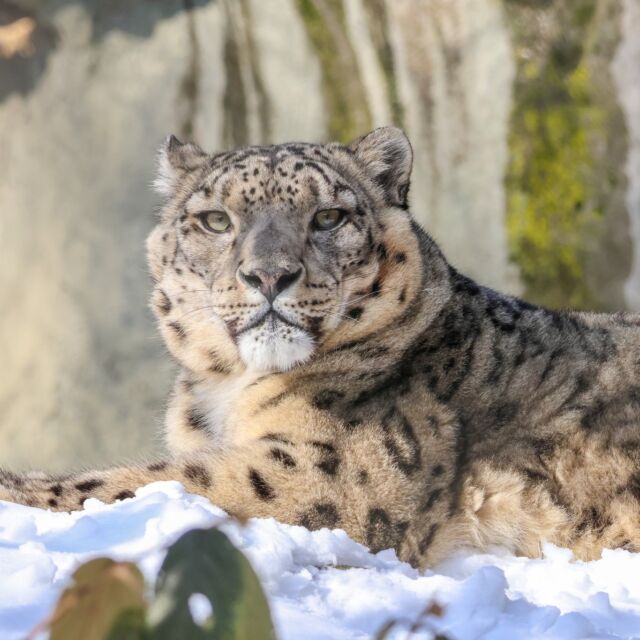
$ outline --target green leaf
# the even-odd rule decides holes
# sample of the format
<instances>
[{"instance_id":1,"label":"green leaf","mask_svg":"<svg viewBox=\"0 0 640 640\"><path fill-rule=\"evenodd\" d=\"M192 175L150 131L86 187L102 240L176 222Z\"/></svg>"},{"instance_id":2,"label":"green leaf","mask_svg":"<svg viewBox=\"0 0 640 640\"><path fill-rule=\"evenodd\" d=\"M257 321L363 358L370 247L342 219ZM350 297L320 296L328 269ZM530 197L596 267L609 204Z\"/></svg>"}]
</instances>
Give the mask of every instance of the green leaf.
<instances>
[{"instance_id":1,"label":"green leaf","mask_svg":"<svg viewBox=\"0 0 640 640\"><path fill-rule=\"evenodd\" d=\"M74 584L63 592L52 615L45 625L50 628L50 640L104 640L109 637L115 637L110 632L115 623L122 619L124 612L130 618L144 619L144 612L146 605L144 598L144 580L138 568L132 563L118 562L108 559L95 559L81 566L73 575ZM140 640L144 635L117 636Z\"/></svg>"},{"instance_id":2,"label":"green leaf","mask_svg":"<svg viewBox=\"0 0 640 640\"><path fill-rule=\"evenodd\" d=\"M216 529L190 531L184 535L171 547L161 568L156 586L156 599L150 607L148 619L152 630L154 640L173 640L177 638L225 640L273 640L275 636L267 601L257 577L243 554L234 547L223 533ZM188 605L189 597L194 594L202 594L208 598L214 610L214 625L199 626L192 619Z\"/></svg>"}]
</instances>

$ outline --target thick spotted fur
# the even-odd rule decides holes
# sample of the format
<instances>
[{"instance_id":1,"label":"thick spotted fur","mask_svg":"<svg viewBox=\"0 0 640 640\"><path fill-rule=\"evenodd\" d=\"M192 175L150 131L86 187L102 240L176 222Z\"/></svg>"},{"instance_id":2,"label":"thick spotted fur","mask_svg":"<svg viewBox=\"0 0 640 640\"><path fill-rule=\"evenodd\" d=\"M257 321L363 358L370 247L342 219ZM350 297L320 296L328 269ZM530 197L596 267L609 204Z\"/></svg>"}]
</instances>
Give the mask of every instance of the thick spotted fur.
<instances>
[{"instance_id":1,"label":"thick spotted fur","mask_svg":"<svg viewBox=\"0 0 640 640\"><path fill-rule=\"evenodd\" d=\"M90 495L108 502L129 498L138 486L159 479L177 479L238 517L266 516L312 528L339 527L375 550L393 547L401 557L420 567L434 563L462 547L506 546L517 554L537 556L544 540L572 548L579 558L596 558L604 547L640 548L640 318L625 314L605 315L550 311L480 286L451 267L431 238L414 222L406 205L413 154L405 135L395 128L381 128L347 146L297 143L248 148L214 155L170 137L161 153L158 187L167 200L148 242L149 265L154 282L152 304L163 338L181 368L167 413L166 440L171 456L165 461L62 476L1 474L0 497L48 509L79 509ZM335 229L314 228L316 212L336 208L343 218ZM225 211L231 226L221 233L206 228L209 212Z\"/></svg>"}]
</instances>

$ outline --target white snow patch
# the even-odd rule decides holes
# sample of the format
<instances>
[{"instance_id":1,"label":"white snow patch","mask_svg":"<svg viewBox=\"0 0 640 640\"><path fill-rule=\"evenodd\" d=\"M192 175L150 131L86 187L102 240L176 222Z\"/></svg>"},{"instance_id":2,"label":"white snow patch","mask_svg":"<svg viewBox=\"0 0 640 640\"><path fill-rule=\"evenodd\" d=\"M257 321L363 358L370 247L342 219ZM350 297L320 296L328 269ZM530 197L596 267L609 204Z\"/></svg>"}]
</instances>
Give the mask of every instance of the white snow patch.
<instances>
[{"instance_id":1,"label":"white snow patch","mask_svg":"<svg viewBox=\"0 0 640 640\"><path fill-rule=\"evenodd\" d=\"M391 550L373 555L340 530L311 532L301 527L283 525L271 519L253 519L245 527L227 519L225 513L203 498L186 493L178 482L162 482L139 489L136 498L109 505L88 499L82 512L54 513L0 501L0 638L7 640L22 638L49 613L77 565L98 555L137 562L149 581L155 577L167 547L184 532L195 527L219 526L250 559L266 590L280 640L350 640L370 638L392 617L412 622L433 601L445 608L443 618L430 618L434 628L455 640L584 639L603 640L640 638L640 555L621 550L605 551L600 561L573 562L569 551L547 546L544 559L517 558L499 550L485 555L462 553L431 571L418 571L399 561ZM407 638L407 626L391 633L390 639ZM433 638L426 629L411 636L414 640ZM203 603L193 602L194 608L203 609Z\"/></svg>"}]
</instances>

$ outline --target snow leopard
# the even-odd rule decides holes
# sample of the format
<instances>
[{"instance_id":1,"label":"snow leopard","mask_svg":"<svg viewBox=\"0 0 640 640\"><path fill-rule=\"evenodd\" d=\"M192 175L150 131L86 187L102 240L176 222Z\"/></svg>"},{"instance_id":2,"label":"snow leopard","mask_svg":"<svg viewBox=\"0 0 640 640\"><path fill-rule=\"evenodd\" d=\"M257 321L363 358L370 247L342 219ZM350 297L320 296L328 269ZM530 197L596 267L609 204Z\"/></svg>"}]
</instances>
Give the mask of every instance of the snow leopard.
<instances>
[{"instance_id":1,"label":"snow leopard","mask_svg":"<svg viewBox=\"0 0 640 640\"><path fill-rule=\"evenodd\" d=\"M165 458L61 475L0 471L0 498L45 509L77 511L90 496L106 502L131 499L138 487L158 480L177 480L239 519L266 517L312 529L339 528L374 551L390 548L415 567L428 567L465 548L482 550L501 545L516 554L538 557L545 541L570 548L578 559L596 558L604 548L640 549L640 317L629 313L603 314L549 310L482 286L449 263L432 237L415 220L408 205L413 149L401 129L383 126L348 144L294 143L254 146L213 154L169 136L160 153L156 185L164 204L147 244L153 287L151 303L163 340L180 368L166 413L165 438L168 454Z\"/></svg>"}]
</instances>

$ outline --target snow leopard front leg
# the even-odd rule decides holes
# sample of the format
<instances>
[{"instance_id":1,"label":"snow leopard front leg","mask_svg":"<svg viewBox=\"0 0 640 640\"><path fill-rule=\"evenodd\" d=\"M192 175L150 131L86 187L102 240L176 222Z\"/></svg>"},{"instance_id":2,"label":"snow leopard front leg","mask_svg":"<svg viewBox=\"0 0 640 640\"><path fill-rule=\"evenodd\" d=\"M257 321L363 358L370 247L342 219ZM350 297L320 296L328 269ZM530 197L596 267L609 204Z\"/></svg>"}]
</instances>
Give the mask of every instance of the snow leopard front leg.
<instances>
[{"instance_id":1,"label":"snow leopard front leg","mask_svg":"<svg viewBox=\"0 0 640 640\"><path fill-rule=\"evenodd\" d=\"M18 474L0 470L0 500L56 511L73 511L81 509L88 498L96 498L107 503L134 497L137 488L156 481L173 480L181 482L189 492L204 496L233 516L243 519L251 517L273 517L283 522L304 525L313 529L325 526L345 528L360 540L363 533L353 510L346 507L342 484L336 478L340 458L336 448L330 442L316 441L295 444L283 435L272 433L219 455L198 456L61 475L48 475L40 473ZM358 491L354 490L353 495L356 499Z\"/></svg>"}]
</instances>

